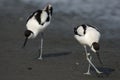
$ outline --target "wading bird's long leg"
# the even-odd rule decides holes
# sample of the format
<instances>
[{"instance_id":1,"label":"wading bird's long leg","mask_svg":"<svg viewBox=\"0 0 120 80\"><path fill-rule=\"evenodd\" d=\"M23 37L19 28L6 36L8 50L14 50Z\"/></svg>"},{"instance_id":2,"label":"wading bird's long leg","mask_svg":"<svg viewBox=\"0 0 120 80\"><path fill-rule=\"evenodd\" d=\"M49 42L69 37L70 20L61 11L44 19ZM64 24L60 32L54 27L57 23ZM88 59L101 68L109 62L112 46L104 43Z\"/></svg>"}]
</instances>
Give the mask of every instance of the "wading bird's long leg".
<instances>
[{"instance_id":1,"label":"wading bird's long leg","mask_svg":"<svg viewBox=\"0 0 120 80\"><path fill-rule=\"evenodd\" d=\"M90 62L88 66L88 71L85 73L83 74L90 75L91 75L90 70L90 66L91 68ZM92 56L90 56L90 61L92 58ZM90 54L90 53L89 52L89 54ZM89 56L89 55L88 54L88 56Z\"/></svg>"},{"instance_id":2,"label":"wading bird's long leg","mask_svg":"<svg viewBox=\"0 0 120 80\"><path fill-rule=\"evenodd\" d=\"M88 71L85 73L84 74L88 75L92 74L90 72L90 65L91 67L90 62L88 66ZM85 45L84 47L86 55L86 57L89 57L90 53L87 52L87 49ZM92 58L91 56L90 60Z\"/></svg>"},{"instance_id":3,"label":"wading bird's long leg","mask_svg":"<svg viewBox=\"0 0 120 80\"><path fill-rule=\"evenodd\" d=\"M43 47L44 35L42 31L41 36L41 44L39 50L39 58L37 59L42 60L43 58L42 57L43 51Z\"/></svg>"},{"instance_id":4,"label":"wading bird's long leg","mask_svg":"<svg viewBox=\"0 0 120 80\"><path fill-rule=\"evenodd\" d=\"M99 71L94 65L89 58L90 54L91 53L87 53L87 49L86 46L84 46L86 55L86 58L91 66L95 69L98 74L103 73Z\"/></svg>"}]
</instances>

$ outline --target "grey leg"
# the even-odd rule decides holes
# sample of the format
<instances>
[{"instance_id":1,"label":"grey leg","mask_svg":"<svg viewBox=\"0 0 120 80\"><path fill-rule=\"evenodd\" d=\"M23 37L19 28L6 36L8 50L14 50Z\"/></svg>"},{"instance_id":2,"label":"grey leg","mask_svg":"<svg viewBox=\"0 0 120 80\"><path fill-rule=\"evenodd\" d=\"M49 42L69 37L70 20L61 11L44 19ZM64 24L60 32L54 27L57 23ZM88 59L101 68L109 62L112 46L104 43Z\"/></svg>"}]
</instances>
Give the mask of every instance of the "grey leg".
<instances>
[{"instance_id":1,"label":"grey leg","mask_svg":"<svg viewBox=\"0 0 120 80\"><path fill-rule=\"evenodd\" d=\"M43 51L43 47L44 35L42 31L41 36L41 44L39 50L39 58L37 59L42 60L43 58L42 57Z\"/></svg>"},{"instance_id":2,"label":"grey leg","mask_svg":"<svg viewBox=\"0 0 120 80\"><path fill-rule=\"evenodd\" d=\"M88 71L85 73L83 74L90 75L91 75L90 70L90 66L91 68L90 62L88 66ZM92 56L90 56L90 61L92 58ZM91 53L88 53L88 57L90 54Z\"/></svg>"},{"instance_id":3,"label":"grey leg","mask_svg":"<svg viewBox=\"0 0 120 80\"><path fill-rule=\"evenodd\" d=\"M90 57L89 59L90 53L87 53L87 49L86 46L84 46L86 55L87 61L88 59L89 64L90 65L95 69L98 74L103 73L99 71L91 61ZM89 65L88 67L89 70Z\"/></svg>"},{"instance_id":4,"label":"grey leg","mask_svg":"<svg viewBox=\"0 0 120 80\"><path fill-rule=\"evenodd\" d=\"M90 70L90 65L91 67L90 62L88 66L88 71L85 73L83 74L90 75L91 75ZM89 57L90 53L87 52L87 50L86 46L84 46L86 57L86 58ZM91 56L91 58L92 58L92 57Z\"/></svg>"}]
</instances>

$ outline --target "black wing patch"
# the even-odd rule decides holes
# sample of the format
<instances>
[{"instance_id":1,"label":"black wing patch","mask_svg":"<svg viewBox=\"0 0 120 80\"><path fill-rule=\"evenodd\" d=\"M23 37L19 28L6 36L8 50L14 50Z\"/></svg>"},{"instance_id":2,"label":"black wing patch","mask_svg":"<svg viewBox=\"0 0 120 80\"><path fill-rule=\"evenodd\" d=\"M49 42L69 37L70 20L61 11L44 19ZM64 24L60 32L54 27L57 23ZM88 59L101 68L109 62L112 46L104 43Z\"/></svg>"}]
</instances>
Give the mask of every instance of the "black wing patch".
<instances>
[{"instance_id":1,"label":"black wing patch","mask_svg":"<svg viewBox=\"0 0 120 80\"><path fill-rule=\"evenodd\" d=\"M44 23L47 22L51 21L50 20L49 14L48 13L48 17L47 17L45 22L44 21L42 24L41 19L42 10L38 10L36 16L35 17L39 24L44 25Z\"/></svg>"},{"instance_id":2,"label":"black wing patch","mask_svg":"<svg viewBox=\"0 0 120 80\"><path fill-rule=\"evenodd\" d=\"M46 20L48 23L50 20L50 19L49 14Z\"/></svg>"},{"instance_id":3,"label":"black wing patch","mask_svg":"<svg viewBox=\"0 0 120 80\"><path fill-rule=\"evenodd\" d=\"M83 33L86 34L86 30L87 26L84 24L80 25L83 27L84 31Z\"/></svg>"},{"instance_id":4,"label":"black wing patch","mask_svg":"<svg viewBox=\"0 0 120 80\"><path fill-rule=\"evenodd\" d=\"M35 18L39 24L44 25L45 22L50 22L48 21L50 21L50 17L48 13L47 12L48 18L47 16L46 21L42 23L41 22L41 18L42 10L38 10L34 12L33 13L33 14L29 16L29 19L28 17L27 21L34 16L36 17ZM36 14L37 15L35 15L35 14Z\"/></svg>"},{"instance_id":5,"label":"black wing patch","mask_svg":"<svg viewBox=\"0 0 120 80\"><path fill-rule=\"evenodd\" d=\"M41 16L42 10L38 10L36 13L35 17L39 24L41 24Z\"/></svg>"},{"instance_id":6,"label":"black wing patch","mask_svg":"<svg viewBox=\"0 0 120 80\"><path fill-rule=\"evenodd\" d=\"M100 30L96 27L92 25L88 24L87 25L89 26L96 29L98 31Z\"/></svg>"},{"instance_id":7,"label":"black wing patch","mask_svg":"<svg viewBox=\"0 0 120 80\"><path fill-rule=\"evenodd\" d=\"M29 16L27 20L27 23L29 19L31 19L35 15L35 17L39 24L41 23L41 19L40 19L40 16L42 12L42 10L38 10L32 13L32 15ZM36 14L36 15L35 14Z\"/></svg>"},{"instance_id":8,"label":"black wing patch","mask_svg":"<svg viewBox=\"0 0 120 80\"><path fill-rule=\"evenodd\" d=\"M33 14L29 16L27 20L28 23L28 20L32 18L35 13L36 12L32 13Z\"/></svg>"}]
</instances>

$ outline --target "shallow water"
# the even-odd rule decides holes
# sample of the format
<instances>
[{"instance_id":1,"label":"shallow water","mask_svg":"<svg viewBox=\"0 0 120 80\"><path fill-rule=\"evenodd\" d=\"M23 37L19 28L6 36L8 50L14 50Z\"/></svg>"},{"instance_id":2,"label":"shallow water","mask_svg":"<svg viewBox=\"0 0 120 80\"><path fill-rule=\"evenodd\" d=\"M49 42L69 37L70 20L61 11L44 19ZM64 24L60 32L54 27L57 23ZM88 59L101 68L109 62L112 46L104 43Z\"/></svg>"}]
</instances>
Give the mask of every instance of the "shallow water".
<instances>
[{"instance_id":1,"label":"shallow water","mask_svg":"<svg viewBox=\"0 0 120 80\"><path fill-rule=\"evenodd\" d=\"M120 1L118 0L73 0L75 1L71 0L33 0L35 1L31 0L20 0L28 4L37 6L38 7L40 7L47 4L47 3L51 3L54 7L54 11L57 12L61 12L69 14L75 13L83 17L88 19L91 18L97 20L102 20L100 21L104 20L102 21L106 20L110 23L108 24L112 23L110 24L115 24L115 22L119 22L120 20L119 15L120 17L120 4L119 6ZM118 27L116 24L115 28ZM108 26L111 27L113 26ZM32 4L31 3L32 1Z\"/></svg>"},{"instance_id":2,"label":"shallow water","mask_svg":"<svg viewBox=\"0 0 120 80\"><path fill-rule=\"evenodd\" d=\"M27 16L28 16L34 11L37 9L40 9L44 7L47 3L51 3L53 5L54 9L54 15L52 23L52 26L55 26L57 27L52 27L50 28L60 29L64 32L65 31L67 31L68 35L69 33L72 34L72 32L71 32L73 28L74 27L81 24L85 23L90 24L96 26L100 29L101 32L103 37L106 38L111 38L109 39L115 38L119 38L119 33L120 29L119 24L120 26L119 20L120 22L120 9L119 11L120 5L119 6L120 1L118 0L73 0L75 1L71 0L33 0L14 0L10 1L6 0L0 0L0 4L1 10L5 11L5 12L8 16L12 15L16 15L15 14L20 16L19 19L20 20L26 20ZM60 25L58 26L55 25L58 24ZM0 13L3 14L5 13Z\"/></svg>"},{"instance_id":3,"label":"shallow water","mask_svg":"<svg viewBox=\"0 0 120 80\"><path fill-rule=\"evenodd\" d=\"M43 61L39 61L35 58L38 56L38 47L40 44L40 36L38 36L34 39L32 40L28 40L28 43L24 49L21 49L22 46L25 38L24 36L24 32L26 27L26 22L27 18L31 13L37 9L44 7L46 3L45 1L49 1L47 0L42 1L45 3L41 3L40 7L37 7L36 5L29 3L29 0L28 1L28 3L22 2L18 0L0 0L0 53L0 80L80 80L78 79L87 80L102 80L97 77L96 77L94 72L94 70L92 75L90 76L83 75L84 72L86 72L88 63L87 62L85 58L84 51L83 47L74 39L73 34L74 36L73 29L74 27L80 24L84 23L88 23L97 26L100 30L102 35L102 39L100 43L101 48L100 51L100 55L102 60L103 60L105 66L104 70L106 68L115 69L109 76L110 77L102 78L104 80L119 80L120 78L119 73L120 75L120 62L119 60L120 54L119 48L120 50L119 35L119 22L115 20L113 16L111 21L109 18L108 20L106 19L99 20L97 17L90 16L89 13L78 13L74 11L67 12L61 11L62 9L60 5L56 7L58 3L57 4L53 2L54 12L52 20L50 26L49 25L45 31L44 52L43 56L44 60ZM93 60L99 68L99 65L97 59L93 53ZM61 0L61 1L65 2L67 1L65 0ZM66 6L66 3L64 3L63 8L65 4ZM60 1L55 0L58 2Z\"/></svg>"}]
</instances>

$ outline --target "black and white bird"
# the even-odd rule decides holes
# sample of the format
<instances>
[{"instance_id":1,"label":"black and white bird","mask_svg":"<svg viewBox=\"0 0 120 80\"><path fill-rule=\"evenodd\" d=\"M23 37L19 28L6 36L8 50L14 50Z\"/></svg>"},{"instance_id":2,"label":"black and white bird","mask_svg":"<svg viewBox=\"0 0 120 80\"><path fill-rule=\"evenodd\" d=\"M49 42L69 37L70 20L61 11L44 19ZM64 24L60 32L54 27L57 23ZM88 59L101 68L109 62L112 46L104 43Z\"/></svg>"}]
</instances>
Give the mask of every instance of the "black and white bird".
<instances>
[{"instance_id":1,"label":"black and white bird","mask_svg":"<svg viewBox=\"0 0 120 80\"><path fill-rule=\"evenodd\" d=\"M90 47L90 48L93 52L97 54L98 59L102 65L102 62L99 56L99 48L100 50L99 40L101 35L97 28L94 27L90 25L83 24L74 28L74 36L81 45L83 45L83 46L85 50L86 58L89 63L88 70L86 73L83 73L88 75L92 74L90 72L90 67L92 66L98 74L102 73L103 72L99 71L91 61L92 57L90 53L87 52L87 46Z\"/></svg>"},{"instance_id":2,"label":"black and white bird","mask_svg":"<svg viewBox=\"0 0 120 80\"><path fill-rule=\"evenodd\" d=\"M26 26L27 29L24 33L25 37L26 37L25 41L23 45L24 48L26 44L28 39L32 39L36 37L40 32L41 36L41 44L39 50L39 58L37 58L41 60L42 59L43 47L43 39L44 41L43 37L44 37L43 33L47 26L50 24L53 10L52 6L49 4L42 10L38 10L32 13L34 14L30 15L27 21Z\"/></svg>"}]
</instances>

